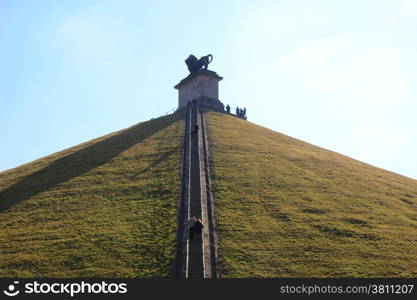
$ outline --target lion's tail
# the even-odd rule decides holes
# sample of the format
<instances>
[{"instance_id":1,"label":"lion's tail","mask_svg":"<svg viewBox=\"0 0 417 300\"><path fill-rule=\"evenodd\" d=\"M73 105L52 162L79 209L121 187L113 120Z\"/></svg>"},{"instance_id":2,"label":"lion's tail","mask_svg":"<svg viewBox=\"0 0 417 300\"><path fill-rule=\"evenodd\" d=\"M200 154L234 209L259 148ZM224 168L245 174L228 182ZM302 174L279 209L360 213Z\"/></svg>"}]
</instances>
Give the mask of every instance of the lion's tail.
<instances>
[{"instance_id":1,"label":"lion's tail","mask_svg":"<svg viewBox=\"0 0 417 300\"><path fill-rule=\"evenodd\" d=\"M211 63L213 59L213 56L210 54L208 54L207 57L209 58L208 63Z\"/></svg>"}]
</instances>

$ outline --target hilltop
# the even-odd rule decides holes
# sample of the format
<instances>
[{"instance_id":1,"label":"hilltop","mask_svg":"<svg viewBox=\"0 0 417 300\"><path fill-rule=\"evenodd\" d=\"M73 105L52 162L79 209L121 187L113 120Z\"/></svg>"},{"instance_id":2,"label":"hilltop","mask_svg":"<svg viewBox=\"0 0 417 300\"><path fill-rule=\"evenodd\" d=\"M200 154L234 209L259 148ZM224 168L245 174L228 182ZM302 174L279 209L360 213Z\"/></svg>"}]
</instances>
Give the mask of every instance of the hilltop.
<instances>
[{"instance_id":1,"label":"hilltop","mask_svg":"<svg viewBox=\"0 0 417 300\"><path fill-rule=\"evenodd\" d=\"M361 162L256 125L235 117L212 112L207 114L213 185L218 229L221 273L223 277L417 277L417 181Z\"/></svg>"}]
</instances>

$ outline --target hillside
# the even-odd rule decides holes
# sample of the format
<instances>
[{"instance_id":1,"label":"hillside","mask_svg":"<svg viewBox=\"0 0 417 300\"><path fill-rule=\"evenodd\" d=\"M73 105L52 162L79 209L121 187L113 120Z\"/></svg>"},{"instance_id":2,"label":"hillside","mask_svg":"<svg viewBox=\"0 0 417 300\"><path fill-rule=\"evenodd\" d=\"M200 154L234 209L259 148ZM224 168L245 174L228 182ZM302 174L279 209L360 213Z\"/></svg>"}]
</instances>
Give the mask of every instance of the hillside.
<instances>
[{"instance_id":1,"label":"hillside","mask_svg":"<svg viewBox=\"0 0 417 300\"><path fill-rule=\"evenodd\" d=\"M272 131L235 117L210 112L207 116L212 170L212 178L218 227L221 275L228 277L417 277L417 181L386 171Z\"/></svg>"},{"instance_id":2,"label":"hillside","mask_svg":"<svg viewBox=\"0 0 417 300\"><path fill-rule=\"evenodd\" d=\"M232 116L210 112L207 116L211 161L211 171L218 227L220 262L221 277L417 277L417 181L386 171L272 131ZM183 122L181 114L174 114L136 125L54 154L0 174L0 277L170 277L175 251L177 202L180 192L181 148L183 136Z\"/></svg>"},{"instance_id":3,"label":"hillside","mask_svg":"<svg viewBox=\"0 0 417 300\"><path fill-rule=\"evenodd\" d=\"M180 163L183 128L183 122L180 115L175 114L139 124L54 154L0 174L0 277L169 277L174 256L177 202L180 190Z\"/></svg>"}]
</instances>

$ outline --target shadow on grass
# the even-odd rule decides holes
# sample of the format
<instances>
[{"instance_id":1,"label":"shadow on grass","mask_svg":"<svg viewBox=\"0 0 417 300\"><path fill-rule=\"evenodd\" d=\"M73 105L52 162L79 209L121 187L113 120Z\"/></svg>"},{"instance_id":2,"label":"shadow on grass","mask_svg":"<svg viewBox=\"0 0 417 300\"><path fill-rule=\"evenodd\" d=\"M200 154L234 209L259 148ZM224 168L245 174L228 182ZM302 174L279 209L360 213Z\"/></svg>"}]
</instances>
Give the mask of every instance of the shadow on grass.
<instances>
[{"instance_id":1,"label":"shadow on grass","mask_svg":"<svg viewBox=\"0 0 417 300\"><path fill-rule=\"evenodd\" d=\"M151 136L169 126L182 117L180 113L171 115L141 123L106 139L95 143L87 147L58 159L54 161L42 169L22 179L0 193L0 211L5 210L16 204L68 180L81 175L106 163L127 149ZM158 163L167 157L161 157Z\"/></svg>"},{"instance_id":2,"label":"shadow on grass","mask_svg":"<svg viewBox=\"0 0 417 300\"><path fill-rule=\"evenodd\" d=\"M138 180L141 176L160 164L165 161L177 152L178 151L174 149L174 150L167 151L162 153L160 157L147 167L136 174L130 177L130 179L134 180Z\"/></svg>"}]
</instances>

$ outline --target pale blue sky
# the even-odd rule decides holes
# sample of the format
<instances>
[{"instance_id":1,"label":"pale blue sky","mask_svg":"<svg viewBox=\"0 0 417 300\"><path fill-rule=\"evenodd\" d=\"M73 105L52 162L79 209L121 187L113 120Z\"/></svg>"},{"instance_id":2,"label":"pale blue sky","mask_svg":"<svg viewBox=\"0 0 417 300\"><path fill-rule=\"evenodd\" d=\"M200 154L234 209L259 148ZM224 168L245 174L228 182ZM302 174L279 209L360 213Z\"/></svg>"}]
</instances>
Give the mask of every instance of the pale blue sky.
<instances>
[{"instance_id":1,"label":"pale blue sky","mask_svg":"<svg viewBox=\"0 0 417 300\"><path fill-rule=\"evenodd\" d=\"M247 106L250 121L297 138L410 177L417 178L417 121L415 115L417 111L417 0L376 0L336 1L332 0L218 1L52 0L0 0L0 126L1 132L0 171L5 170L94 138L164 114L177 106L177 91L172 87L188 74L183 60L191 53L200 56L210 53L215 57L210 67L225 78L220 84L220 98L225 104Z\"/></svg>"}]
</instances>

